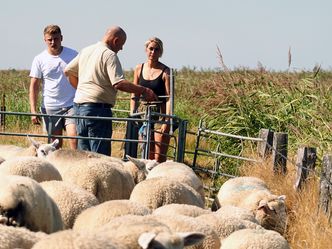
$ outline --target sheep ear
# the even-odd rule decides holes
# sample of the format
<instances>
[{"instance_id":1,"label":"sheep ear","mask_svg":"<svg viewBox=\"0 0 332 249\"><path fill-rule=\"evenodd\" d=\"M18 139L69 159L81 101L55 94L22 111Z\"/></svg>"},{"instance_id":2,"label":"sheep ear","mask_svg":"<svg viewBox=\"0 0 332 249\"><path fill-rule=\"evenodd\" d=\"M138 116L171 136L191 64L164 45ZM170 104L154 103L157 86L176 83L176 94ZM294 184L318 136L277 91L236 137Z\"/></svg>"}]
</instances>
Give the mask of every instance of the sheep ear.
<instances>
[{"instance_id":1,"label":"sheep ear","mask_svg":"<svg viewBox=\"0 0 332 249\"><path fill-rule=\"evenodd\" d=\"M258 210L268 207L268 204L266 200L261 200L258 205Z\"/></svg>"},{"instance_id":2,"label":"sheep ear","mask_svg":"<svg viewBox=\"0 0 332 249\"><path fill-rule=\"evenodd\" d=\"M150 243L153 241L156 236L156 234L154 233L148 232L144 232L146 233L142 233L139 237L138 240L138 244L144 249L150 248L149 247Z\"/></svg>"},{"instance_id":3,"label":"sheep ear","mask_svg":"<svg viewBox=\"0 0 332 249\"><path fill-rule=\"evenodd\" d=\"M126 155L127 159L131 161L139 170L144 170L146 166L144 162L136 158L134 158L128 155Z\"/></svg>"},{"instance_id":4,"label":"sheep ear","mask_svg":"<svg viewBox=\"0 0 332 249\"><path fill-rule=\"evenodd\" d=\"M192 232L189 232L185 233L178 233L178 235L182 238L184 242L184 246L190 246L200 242L205 238L205 235L202 233Z\"/></svg>"},{"instance_id":5,"label":"sheep ear","mask_svg":"<svg viewBox=\"0 0 332 249\"><path fill-rule=\"evenodd\" d=\"M30 143L37 149L40 147L40 143L31 138L27 135L27 137Z\"/></svg>"},{"instance_id":6,"label":"sheep ear","mask_svg":"<svg viewBox=\"0 0 332 249\"><path fill-rule=\"evenodd\" d=\"M280 197L279 195L277 199L280 201L284 202L286 198L286 195L281 195Z\"/></svg>"}]
</instances>

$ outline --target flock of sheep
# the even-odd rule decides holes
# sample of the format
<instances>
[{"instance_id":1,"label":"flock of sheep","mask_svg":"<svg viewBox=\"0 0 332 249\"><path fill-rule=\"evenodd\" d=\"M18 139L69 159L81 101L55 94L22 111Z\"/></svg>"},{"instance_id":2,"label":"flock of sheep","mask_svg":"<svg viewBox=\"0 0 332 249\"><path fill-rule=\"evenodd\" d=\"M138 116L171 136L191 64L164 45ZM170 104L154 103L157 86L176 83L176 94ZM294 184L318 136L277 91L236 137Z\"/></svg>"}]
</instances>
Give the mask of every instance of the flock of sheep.
<instances>
[{"instance_id":1,"label":"flock of sheep","mask_svg":"<svg viewBox=\"0 0 332 249\"><path fill-rule=\"evenodd\" d=\"M83 249L102 248L133 249L137 248L158 249L198 248L207 249L242 249L246 248L265 249L290 249L289 245L283 235L287 222L285 203L285 196L272 195L263 180L252 177L239 177L228 180L221 187L211 209L206 208L204 191L202 182L192 169L184 164L175 162L156 163L156 161L131 158L126 163L119 159L91 152L65 149L55 150L55 144L42 144L32 140L32 147L24 148L11 145L0 145L0 249L27 248L71 249L78 248Z\"/></svg>"}]
</instances>

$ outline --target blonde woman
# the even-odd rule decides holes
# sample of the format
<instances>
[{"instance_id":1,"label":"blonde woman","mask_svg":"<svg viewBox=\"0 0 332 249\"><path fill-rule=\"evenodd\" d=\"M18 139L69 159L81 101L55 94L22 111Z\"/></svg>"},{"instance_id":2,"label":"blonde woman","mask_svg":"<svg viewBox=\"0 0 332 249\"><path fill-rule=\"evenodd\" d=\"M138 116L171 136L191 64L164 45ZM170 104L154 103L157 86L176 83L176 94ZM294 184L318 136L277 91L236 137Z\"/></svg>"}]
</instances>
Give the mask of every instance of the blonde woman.
<instances>
[{"instance_id":1,"label":"blonde woman","mask_svg":"<svg viewBox=\"0 0 332 249\"><path fill-rule=\"evenodd\" d=\"M166 97L170 95L170 71L169 67L159 61L163 53L163 43L158 37L152 37L145 42L145 50L147 58L146 62L137 65L135 69L133 83L142 86L152 89L154 93L158 96L158 100L162 102L158 107L158 112L165 114L170 115L170 98ZM156 159L158 162L162 162L166 161L166 156L170 138L169 136L170 124L162 124L159 129L156 125L152 128L158 132L151 132L151 142L149 155L149 159ZM138 95L131 96L137 98L132 98L130 107L131 109L131 113L135 113L139 105ZM163 118L162 120L167 121L168 119Z\"/></svg>"}]
</instances>

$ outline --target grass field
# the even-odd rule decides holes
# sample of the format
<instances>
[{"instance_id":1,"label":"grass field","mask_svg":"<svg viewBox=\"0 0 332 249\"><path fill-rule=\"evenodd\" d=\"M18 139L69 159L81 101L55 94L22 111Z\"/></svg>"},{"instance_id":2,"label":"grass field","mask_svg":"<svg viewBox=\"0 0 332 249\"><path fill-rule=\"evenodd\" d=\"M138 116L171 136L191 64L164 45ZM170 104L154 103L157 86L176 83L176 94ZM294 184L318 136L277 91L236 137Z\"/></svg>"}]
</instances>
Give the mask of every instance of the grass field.
<instances>
[{"instance_id":1,"label":"grass field","mask_svg":"<svg viewBox=\"0 0 332 249\"><path fill-rule=\"evenodd\" d=\"M196 132L200 120L204 120L205 125L210 129L243 136L257 137L260 129L268 129L278 132L287 132L289 141L288 149L289 161L288 166L289 170L286 176L276 176L272 174L270 166L270 159L260 164L244 163L238 161L221 158L224 172L232 174L251 175L258 176L264 179L275 193L288 195L286 201L290 217L286 237L291 244L292 248L329 248L332 242L332 231L327 219L318 209L318 192L319 174L323 155L331 153L332 145L332 97L331 93L332 83L332 72L316 70L311 72L269 72L262 70L251 70L241 69L230 71L199 71L188 68L184 68L175 72L175 113L178 117L188 120L188 129ZM6 99L5 103L7 111L29 112L28 97L29 80L28 71L9 70L0 72L0 90L1 98L5 93ZM296 168L293 164L298 148L303 145L317 148L318 155L316 169L316 174L312 174L309 182L303 190L299 192L294 191L292 186L294 182ZM207 139L202 142L201 146L207 149L214 149L218 146L221 151L228 154L257 157L256 144L249 142L244 143L233 139L219 138ZM29 117L16 118L8 116L6 130L42 133L41 128L32 126ZM0 136L1 143L10 143L26 145L26 139ZM214 162L214 158L199 157L198 164L203 167L211 167ZM186 150L193 151L195 143L195 136L187 135ZM129 100L118 101L116 108L121 109L129 109ZM115 156L121 156L121 144L113 143ZM120 129L115 132L115 137L123 137L125 133ZM189 165L192 161L192 155L186 155L185 160ZM202 178L211 185L211 179L203 174ZM128 94L120 93L119 98L127 98ZM132 72L127 72L127 78L132 80ZM218 184L222 182L225 178L220 178Z\"/></svg>"}]
</instances>

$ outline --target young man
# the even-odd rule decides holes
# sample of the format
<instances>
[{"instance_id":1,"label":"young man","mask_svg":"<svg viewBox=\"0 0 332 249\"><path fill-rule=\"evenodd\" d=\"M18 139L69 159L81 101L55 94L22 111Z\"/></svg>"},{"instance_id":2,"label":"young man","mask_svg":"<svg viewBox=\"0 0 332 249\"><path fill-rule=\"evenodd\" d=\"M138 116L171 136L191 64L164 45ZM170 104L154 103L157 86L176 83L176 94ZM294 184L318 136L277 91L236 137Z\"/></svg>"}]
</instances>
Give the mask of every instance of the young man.
<instances>
[{"instance_id":1,"label":"young man","mask_svg":"<svg viewBox=\"0 0 332 249\"><path fill-rule=\"evenodd\" d=\"M60 27L56 25L48 25L44 30L44 40L48 48L35 57L32 63L30 74L31 79L29 96L31 113L38 113L37 108L38 97L40 89L40 85L42 84L41 112L44 114L53 114L70 116L74 114L73 105L73 99L76 91L68 81L64 73L64 69L71 60L77 55L77 51L63 46L61 44L63 39ZM45 130L53 135L62 135L64 129L68 136L76 136L76 129L75 120L70 118L48 117L43 117L43 122ZM77 139L70 139L70 149L77 149ZM32 116L31 119L34 124L39 124L39 118L36 116ZM62 139L59 139L59 147L62 147Z\"/></svg>"}]
</instances>

